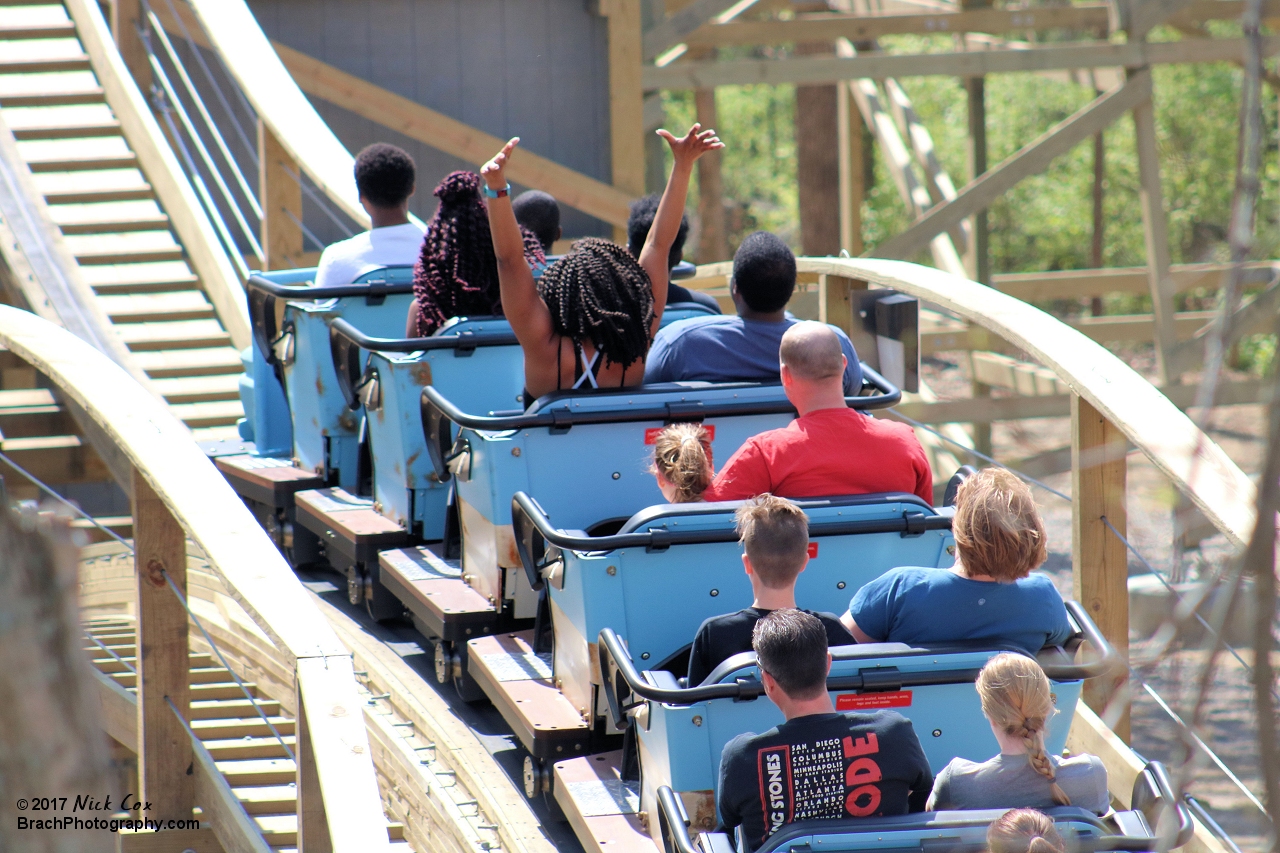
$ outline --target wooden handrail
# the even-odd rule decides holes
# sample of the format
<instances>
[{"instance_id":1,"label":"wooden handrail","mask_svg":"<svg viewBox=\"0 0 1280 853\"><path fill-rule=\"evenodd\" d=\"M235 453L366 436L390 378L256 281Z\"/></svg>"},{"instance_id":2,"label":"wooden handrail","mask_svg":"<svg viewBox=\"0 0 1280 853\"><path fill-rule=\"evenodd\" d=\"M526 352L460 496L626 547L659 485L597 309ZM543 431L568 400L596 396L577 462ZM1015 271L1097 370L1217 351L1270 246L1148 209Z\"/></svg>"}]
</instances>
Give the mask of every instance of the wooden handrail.
<instances>
[{"instance_id":1,"label":"wooden handrail","mask_svg":"<svg viewBox=\"0 0 1280 853\"><path fill-rule=\"evenodd\" d=\"M312 106L283 65L249 8L242 0L188 0L206 33L260 119L267 124L281 144L324 194L348 216L364 228L370 227L369 217L359 203L353 172L353 157Z\"/></svg>"},{"instance_id":2,"label":"wooden handrail","mask_svg":"<svg viewBox=\"0 0 1280 853\"><path fill-rule=\"evenodd\" d=\"M1245 473L1206 435L1160 391L1102 345L1037 308L991 288L941 271L902 261L828 258L797 258L799 272L867 282L906 293L939 306L990 331L1033 356L1115 426L1174 483L1237 548L1245 545L1254 527L1256 489ZM697 288L699 280L715 279L707 286L719 285L731 272L731 262L700 266L697 277L684 283Z\"/></svg>"},{"instance_id":3,"label":"wooden handrail","mask_svg":"<svg viewBox=\"0 0 1280 853\"><path fill-rule=\"evenodd\" d=\"M161 130L114 44L108 26L96 2L89 0L67 0L67 8L107 100L140 164L168 216L194 270L199 277L234 345L240 350L250 345L250 329L247 304L242 285L194 191L182 170L169 142Z\"/></svg>"},{"instance_id":4,"label":"wooden handrail","mask_svg":"<svg viewBox=\"0 0 1280 853\"><path fill-rule=\"evenodd\" d=\"M164 405L101 353L65 330L24 311L0 305L0 344L46 376L63 396L78 404L134 468L135 488L155 497L185 534L202 550L212 570L295 671L300 719L311 736L298 732L298 761L315 769L333 851L379 851L388 846L386 827L351 662L351 656L251 513L190 437L189 431Z\"/></svg>"}]
</instances>

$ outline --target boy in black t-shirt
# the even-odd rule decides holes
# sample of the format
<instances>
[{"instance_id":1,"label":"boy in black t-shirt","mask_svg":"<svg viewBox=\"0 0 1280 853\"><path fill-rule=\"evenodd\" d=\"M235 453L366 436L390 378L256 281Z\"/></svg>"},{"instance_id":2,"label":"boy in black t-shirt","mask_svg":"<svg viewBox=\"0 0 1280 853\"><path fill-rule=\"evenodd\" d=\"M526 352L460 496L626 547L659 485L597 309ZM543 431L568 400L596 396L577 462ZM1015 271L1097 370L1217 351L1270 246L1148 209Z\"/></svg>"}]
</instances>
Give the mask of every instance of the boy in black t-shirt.
<instances>
[{"instance_id":1,"label":"boy in black t-shirt","mask_svg":"<svg viewBox=\"0 0 1280 853\"><path fill-rule=\"evenodd\" d=\"M775 832L790 823L805 820L897 815L924 810L934 777L910 721L893 711L836 713L825 683L831 664L823 627L816 617L793 609L774 611L758 621L754 631L754 645L766 694L784 714L787 722L762 734L742 734L728 743L722 754L716 804L725 831L741 826L744 852L755 850Z\"/></svg>"},{"instance_id":2,"label":"boy in black t-shirt","mask_svg":"<svg viewBox=\"0 0 1280 853\"><path fill-rule=\"evenodd\" d=\"M700 626L692 645L687 684L691 687L701 684L717 665L736 654L752 650L752 632L757 622L771 611L782 609L796 609L794 587L809 558L808 522L804 512L791 501L766 493L739 507L735 517L737 528L745 552L741 558L755 594L752 606L738 612L708 619ZM823 623L830 646L852 644L856 641L835 615L830 613L809 611Z\"/></svg>"}]
</instances>

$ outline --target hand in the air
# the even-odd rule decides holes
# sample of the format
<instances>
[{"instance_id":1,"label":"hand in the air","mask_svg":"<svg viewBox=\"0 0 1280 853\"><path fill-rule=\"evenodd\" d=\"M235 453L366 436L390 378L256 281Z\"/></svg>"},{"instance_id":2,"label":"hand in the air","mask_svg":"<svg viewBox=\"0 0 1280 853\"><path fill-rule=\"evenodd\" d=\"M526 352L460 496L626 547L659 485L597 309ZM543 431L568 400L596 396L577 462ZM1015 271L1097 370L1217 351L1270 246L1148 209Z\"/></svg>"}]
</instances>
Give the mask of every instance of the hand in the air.
<instances>
[{"instance_id":1,"label":"hand in the air","mask_svg":"<svg viewBox=\"0 0 1280 853\"><path fill-rule=\"evenodd\" d=\"M676 163L688 165L694 162L707 152L724 148L724 144L719 139L713 129L702 130L700 123L694 123L686 135L678 138L665 129L660 129L656 132L666 140L672 151Z\"/></svg>"},{"instance_id":2,"label":"hand in the air","mask_svg":"<svg viewBox=\"0 0 1280 853\"><path fill-rule=\"evenodd\" d=\"M497 191L503 189L507 184L504 174L504 168L513 151L520 141L520 137L512 137L503 147L500 152L483 165L480 171L482 177L490 189Z\"/></svg>"}]
</instances>

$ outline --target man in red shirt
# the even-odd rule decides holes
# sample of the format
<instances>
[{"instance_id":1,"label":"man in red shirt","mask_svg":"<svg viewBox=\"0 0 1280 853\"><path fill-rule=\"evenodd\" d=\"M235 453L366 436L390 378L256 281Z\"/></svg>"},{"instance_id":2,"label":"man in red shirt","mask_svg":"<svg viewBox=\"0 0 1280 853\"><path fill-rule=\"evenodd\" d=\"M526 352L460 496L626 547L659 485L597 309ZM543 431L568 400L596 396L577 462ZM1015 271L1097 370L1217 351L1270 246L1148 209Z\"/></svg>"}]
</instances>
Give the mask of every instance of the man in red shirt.
<instances>
[{"instance_id":1,"label":"man in red shirt","mask_svg":"<svg viewBox=\"0 0 1280 853\"><path fill-rule=\"evenodd\" d=\"M793 499L886 492L913 492L932 506L932 475L929 462L912 429L905 424L873 418L847 407L842 386L846 360L836 335L826 324L803 321L792 326L782 337L780 352L782 385L800 416L788 426L753 436L731 457L703 495L706 501L747 499L766 492Z\"/></svg>"}]
</instances>

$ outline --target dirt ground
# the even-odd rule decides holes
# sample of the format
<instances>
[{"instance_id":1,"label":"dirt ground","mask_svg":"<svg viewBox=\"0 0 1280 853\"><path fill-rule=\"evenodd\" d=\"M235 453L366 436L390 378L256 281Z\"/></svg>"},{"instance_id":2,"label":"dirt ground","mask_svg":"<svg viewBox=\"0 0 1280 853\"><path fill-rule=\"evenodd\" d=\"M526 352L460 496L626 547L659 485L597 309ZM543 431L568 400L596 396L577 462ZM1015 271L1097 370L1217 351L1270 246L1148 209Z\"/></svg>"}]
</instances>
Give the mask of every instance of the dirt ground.
<instances>
[{"instance_id":1,"label":"dirt ground","mask_svg":"<svg viewBox=\"0 0 1280 853\"><path fill-rule=\"evenodd\" d=\"M1160 573L1193 579L1221 568L1233 551L1220 533L1185 551L1173 548L1175 491L1147 458L1136 451L1128 456L1128 538L1139 553ZM1226 653L1219 662L1197 734L1260 800L1262 791L1256 746L1257 722L1249 673ZM1198 749L1190 789L1244 852L1264 851L1269 827L1254 804ZM1184 719L1189 718L1206 652L1186 648L1152 661L1153 650L1148 638L1131 636L1131 657L1151 687ZM1265 449L1266 410L1260 405L1219 407L1208 420L1207 432L1248 475L1256 477L1262 466ZM1069 418L1044 418L993 424L992 433L993 457L1007 464L1070 445ZM1171 768L1183 765L1185 753L1179 727L1147 692L1136 687L1132 711L1132 747L1147 758L1164 760ZM1065 499L1033 486L1046 523L1050 555L1044 569L1052 575L1064 595L1071 595L1071 506ZM922 364L922 377L941 400L971 397L968 359L966 353L941 353ZM1132 366L1150 378L1154 373L1154 360L1150 347L1122 352ZM1070 472L1038 478L1055 490L1071 495ZM1130 557L1130 575L1148 572L1137 558Z\"/></svg>"}]
</instances>

